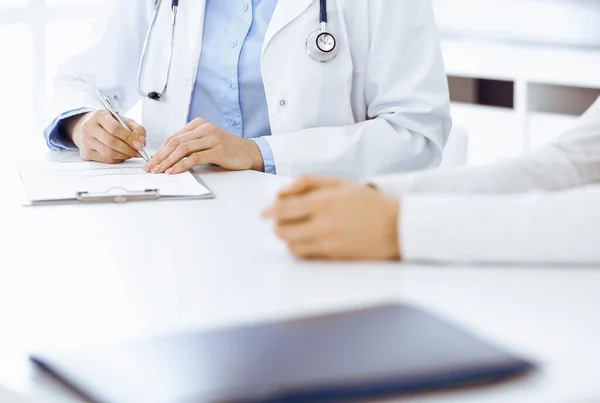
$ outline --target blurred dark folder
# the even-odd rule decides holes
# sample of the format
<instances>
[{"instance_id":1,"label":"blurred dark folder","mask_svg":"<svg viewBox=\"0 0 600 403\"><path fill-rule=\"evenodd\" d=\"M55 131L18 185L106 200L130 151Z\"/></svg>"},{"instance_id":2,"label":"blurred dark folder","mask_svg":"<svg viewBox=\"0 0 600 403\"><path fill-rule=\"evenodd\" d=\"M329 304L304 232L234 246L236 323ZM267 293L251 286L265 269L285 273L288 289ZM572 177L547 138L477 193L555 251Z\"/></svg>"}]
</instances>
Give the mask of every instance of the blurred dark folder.
<instances>
[{"instance_id":1,"label":"blurred dark folder","mask_svg":"<svg viewBox=\"0 0 600 403\"><path fill-rule=\"evenodd\" d=\"M257 402L343 402L409 394L497 381L524 373L533 368L532 364L480 339L441 319L417 308L401 305L392 305L294 320L250 325L220 330L175 335L136 343L87 349L39 353L32 356L32 361L90 401L112 403Z\"/></svg>"}]
</instances>

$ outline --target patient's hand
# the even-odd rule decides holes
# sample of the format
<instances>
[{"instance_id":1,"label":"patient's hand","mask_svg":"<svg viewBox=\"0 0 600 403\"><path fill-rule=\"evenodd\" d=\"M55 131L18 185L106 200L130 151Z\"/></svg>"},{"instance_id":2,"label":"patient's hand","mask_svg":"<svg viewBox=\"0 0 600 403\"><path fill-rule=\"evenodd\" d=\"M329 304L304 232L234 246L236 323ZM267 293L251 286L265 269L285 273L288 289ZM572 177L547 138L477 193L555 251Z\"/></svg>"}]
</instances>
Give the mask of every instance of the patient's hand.
<instances>
[{"instance_id":1,"label":"patient's hand","mask_svg":"<svg viewBox=\"0 0 600 403\"><path fill-rule=\"evenodd\" d=\"M379 193L370 187L334 179L303 178L281 193L273 205L264 212L264 216L275 221L277 235L287 243L290 250L294 255L304 258L347 260L383 260L400 259L400 254L397 229L400 205L398 201Z\"/></svg>"}]
</instances>

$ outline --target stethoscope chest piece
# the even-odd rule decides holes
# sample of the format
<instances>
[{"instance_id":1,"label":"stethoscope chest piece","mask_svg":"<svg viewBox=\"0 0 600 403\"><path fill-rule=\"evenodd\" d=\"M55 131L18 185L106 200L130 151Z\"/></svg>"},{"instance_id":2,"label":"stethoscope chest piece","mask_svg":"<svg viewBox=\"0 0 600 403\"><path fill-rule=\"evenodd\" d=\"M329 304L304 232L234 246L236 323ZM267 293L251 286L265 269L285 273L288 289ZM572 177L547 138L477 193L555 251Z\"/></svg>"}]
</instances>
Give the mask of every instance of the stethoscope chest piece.
<instances>
[{"instance_id":1,"label":"stethoscope chest piece","mask_svg":"<svg viewBox=\"0 0 600 403\"><path fill-rule=\"evenodd\" d=\"M338 48L336 38L330 33L322 27L312 32L311 32L306 41L306 48L308 53L312 59L320 63L325 63L330 62L335 59L338 54Z\"/></svg>"},{"instance_id":2,"label":"stethoscope chest piece","mask_svg":"<svg viewBox=\"0 0 600 403\"><path fill-rule=\"evenodd\" d=\"M320 28L310 33L306 41L306 49L310 57L317 62L322 63L330 62L335 59L338 53L338 45L334 35L329 31L328 26L327 0L320 0L320 11L319 16Z\"/></svg>"}]
</instances>

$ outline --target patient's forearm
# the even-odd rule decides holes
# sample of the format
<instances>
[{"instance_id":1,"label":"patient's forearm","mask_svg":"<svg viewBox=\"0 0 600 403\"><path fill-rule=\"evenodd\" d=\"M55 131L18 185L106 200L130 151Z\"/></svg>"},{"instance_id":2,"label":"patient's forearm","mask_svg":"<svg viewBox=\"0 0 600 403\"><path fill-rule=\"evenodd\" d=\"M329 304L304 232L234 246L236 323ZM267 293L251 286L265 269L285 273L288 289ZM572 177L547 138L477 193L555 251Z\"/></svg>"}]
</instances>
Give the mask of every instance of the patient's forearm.
<instances>
[{"instance_id":1,"label":"patient's forearm","mask_svg":"<svg viewBox=\"0 0 600 403\"><path fill-rule=\"evenodd\" d=\"M505 193L524 192L534 190L562 190L600 181L600 101L597 101L580 119L574 128L563 136L559 141L535 151L524 157L502 161L487 166L471 167L445 171L434 171L376 178L372 181L385 192L397 196L418 193Z\"/></svg>"},{"instance_id":2,"label":"patient's forearm","mask_svg":"<svg viewBox=\"0 0 600 403\"><path fill-rule=\"evenodd\" d=\"M449 195L415 195L402 198L402 213L399 223L402 256L407 260L426 261L451 261L569 263L600 264L600 185L557 193L533 193L525 195L506 195L502 196L474 195L469 196Z\"/></svg>"}]
</instances>

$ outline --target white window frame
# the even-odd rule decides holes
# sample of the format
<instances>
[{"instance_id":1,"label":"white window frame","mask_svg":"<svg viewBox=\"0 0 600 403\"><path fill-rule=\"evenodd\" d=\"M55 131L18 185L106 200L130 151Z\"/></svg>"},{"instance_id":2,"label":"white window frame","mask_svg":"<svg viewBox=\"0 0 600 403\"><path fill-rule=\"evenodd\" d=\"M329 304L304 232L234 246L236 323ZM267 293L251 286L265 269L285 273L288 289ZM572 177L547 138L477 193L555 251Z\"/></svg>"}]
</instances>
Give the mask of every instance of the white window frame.
<instances>
[{"instance_id":1,"label":"white window frame","mask_svg":"<svg viewBox=\"0 0 600 403\"><path fill-rule=\"evenodd\" d=\"M42 128L46 123L46 114L48 101L46 72L47 68L46 54L47 46L46 29L48 24L59 21L71 21L96 17L100 4L87 4L59 5L53 6L46 4L46 0L30 0L29 4L12 8L0 8L0 25L23 24L29 26L32 36L31 58L33 65L33 74L31 78L34 83L32 96L33 104L33 113L36 128Z\"/></svg>"}]
</instances>

